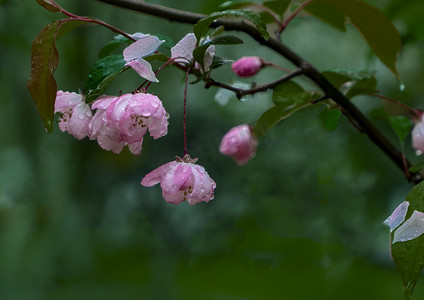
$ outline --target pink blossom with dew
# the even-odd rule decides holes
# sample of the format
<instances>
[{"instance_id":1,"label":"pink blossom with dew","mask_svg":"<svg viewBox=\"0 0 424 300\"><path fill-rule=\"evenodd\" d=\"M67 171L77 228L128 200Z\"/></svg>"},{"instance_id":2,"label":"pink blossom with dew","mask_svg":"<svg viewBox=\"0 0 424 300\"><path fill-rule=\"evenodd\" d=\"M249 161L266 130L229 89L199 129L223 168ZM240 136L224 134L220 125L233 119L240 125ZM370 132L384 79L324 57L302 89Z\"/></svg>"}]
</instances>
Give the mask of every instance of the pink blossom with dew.
<instances>
[{"instance_id":1,"label":"pink blossom with dew","mask_svg":"<svg viewBox=\"0 0 424 300\"><path fill-rule=\"evenodd\" d=\"M57 94L54 107L54 112L61 114L59 125L60 131L67 132L72 135L76 138L80 140L88 135L88 130L89 124L92 118L92 114L91 110L89 106L85 101L85 97L83 95L72 92L73 93L68 92L58 91Z\"/></svg>"},{"instance_id":2,"label":"pink blossom with dew","mask_svg":"<svg viewBox=\"0 0 424 300\"><path fill-rule=\"evenodd\" d=\"M399 226L405 219L408 209L410 203L407 201L403 201L405 202L402 202L384 222L384 224L390 227L391 232Z\"/></svg>"},{"instance_id":3,"label":"pink blossom with dew","mask_svg":"<svg viewBox=\"0 0 424 300\"><path fill-rule=\"evenodd\" d=\"M92 107L97 110L89 126L89 136L92 140L96 139L100 147L105 150L114 152L118 155L126 144L132 154L137 155L141 153L143 138L141 137L138 141L131 143L125 142L121 135L120 130L116 127L116 122L109 118L107 112L108 108L120 97L110 96L102 96L93 103Z\"/></svg>"},{"instance_id":4,"label":"pink blossom with dew","mask_svg":"<svg viewBox=\"0 0 424 300\"><path fill-rule=\"evenodd\" d=\"M187 64L191 63L193 59L193 52L196 47L197 43L197 39L194 33L189 33L180 40L175 46L171 48L171 57L175 62ZM211 45L206 50L203 63L205 72L209 71L211 66L213 62L213 58L215 54L215 46ZM200 64L196 63L195 68L199 69L201 68Z\"/></svg>"},{"instance_id":5,"label":"pink blossom with dew","mask_svg":"<svg viewBox=\"0 0 424 300\"><path fill-rule=\"evenodd\" d=\"M191 205L201 202L208 202L214 198L214 189L216 188L216 184L210 177L202 166L195 164L198 158L192 159L188 154L182 159L177 156L176 160L161 166L149 173L141 180L141 185L148 187L154 186L159 183L162 189L163 198L168 202L174 204L178 204L186 200Z\"/></svg>"},{"instance_id":6,"label":"pink blossom with dew","mask_svg":"<svg viewBox=\"0 0 424 300\"><path fill-rule=\"evenodd\" d=\"M141 141L147 129L154 140L167 134L168 128L168 115L164 108L160 99L154 95L146 93L137 93L135 94L125 94L112 101L107 110L107 119L114 124L120 133L120 135L124 142L130 144Z\"/></svg>"},{"instance_id":7,"label":"pink blossom with dew","mask_svg":"<svg viewBox=\"0 0 424 300\"><path fill-rule=\"evenodd\" d=\"M419 120L415 125L412 131L412 145L416 150L417 155L424 153L424 118L423 120L424 114L421 114Z\"/></svg>"},{"instance_id":8,"label":"pink blossom with dew","mask_svg":"<svg viewBox=\"0 0 424 300\"><path fill-rule=\"evenodd\" d=\"M247 124L243 124L233 128L222 138L219 149L222 154L231 156L235 160L238 165L244 165L251 159L255 156L258 142L256 138L252 134L253 130L251 126Z\"/></svg>"},{"instance_id":9,"label":"pink blossom with dew","mask_svg":"<svg viewBox=\"0 0 424 300\"><path fill-rule=\"evenodd\" d=\"M395 230L392 243L393 244L397 242L405 242L414 239L418 237L424 233L424 213L414 210L410 218L403 223L399 228Z\"/></svg>"},{"instance_id":10,"label":"pink blossom with dew","mask_svg":"<svg viewBox=\"0 0 424 300\"><path fill-rule=\"evenodd\" d=\"M249 77L254 75L264 66L264 62L261 58L254 56L250 57L243 57L238 60L231 65L232 69L234 73L241 77Z\"/></svg>"},{"instance_id":11,"label":"pink blossom with dew","mask_svg":"<svg viewBox=\"0 0 424 300\"><path fill-rule=\"evenodd\" d=\"M156 51L157 49L164 41L159 40L156 36L147 35L143 35L139 33L135 33L134 37L139 39L124 49L123 54L126 65L131 67L142 77L150 81L155 82L159 82L155 75L149 62L148 62L142 58Z\"/></svg>"}]
</instances>

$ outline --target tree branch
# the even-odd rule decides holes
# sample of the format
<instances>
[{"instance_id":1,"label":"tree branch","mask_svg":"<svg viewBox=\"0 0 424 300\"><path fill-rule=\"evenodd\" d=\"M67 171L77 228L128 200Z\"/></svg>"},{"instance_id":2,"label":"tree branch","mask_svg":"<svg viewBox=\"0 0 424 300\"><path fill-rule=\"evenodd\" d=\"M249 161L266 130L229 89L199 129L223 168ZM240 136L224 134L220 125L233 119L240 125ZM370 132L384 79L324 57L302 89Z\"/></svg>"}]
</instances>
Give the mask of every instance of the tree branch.
<instances>
[{"instance_id":1,"label":"tree branch","mask_svg":"<svg viewBox=\"0 0 424 300\"><path fill-rule=\"evenodd\" d=\"M324 93L341 107L348 118L353 124L358 129L362 132L366 133L371 140L397 165L399 169L403 171L405 167L409 168L412 164L405 160L403 155L386 137L381 131L377 128L357 109L355 105L338 90L313 66L280 42L280 40L271 37L266 41L260 32L250 23L243 20L233 20L221 19L212 23L211 27L224 26L227 31L233 30L243 32L249 35L260 44L270 48L290 61L296 66L302 70L303 75L307 76L313 81L322 89ZM205 15L183 11L153 4L148 4L144 2L135 0L96 0L98 1L166 19L173 21L190 24L194 24L199 20L205 17ZM423 180L423 177L418 173L408 179L415 184Z\"/></svg>"}]
</instances>

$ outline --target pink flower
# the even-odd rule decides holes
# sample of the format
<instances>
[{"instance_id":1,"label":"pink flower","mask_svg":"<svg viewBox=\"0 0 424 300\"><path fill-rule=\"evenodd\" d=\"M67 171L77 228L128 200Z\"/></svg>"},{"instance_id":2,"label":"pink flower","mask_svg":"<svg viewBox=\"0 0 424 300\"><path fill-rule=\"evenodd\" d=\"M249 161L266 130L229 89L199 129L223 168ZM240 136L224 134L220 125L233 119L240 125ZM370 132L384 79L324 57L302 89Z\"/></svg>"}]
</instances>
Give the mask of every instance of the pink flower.
<instances>
[{"instance_id":1,"label":"pink flower","mask_svg":"<svg viewBox=\"0 0 424 300\"><path fill-rule=\"evenodd\" d=\"M159 82L155 75L149 62L148 62L142 58L156 51L157 49L164 41L159 40L156 36L145 35L137 33L132 36L139 39L124 49L123 53L126 64L131 67L142 77L150 81L155 82Z\"/></svg>"},{"instance_id":2,"label":"pink flower","mask_svg":"<svg viewBox=\"0 0 424 300\"><path fill-rule=\"evenodd\" d=\"M58 91L55 102L54 113L61 113L61 119L60 117L59 127L61 131L66 132L72 135L76 138L80 140L88 135L88 126L92 118L92 113L89 105L85 103L84 96L80 94Z\"/></svg>"},{"instance_id":3,"label":"pink flower","mask_svg":"<svg viewBox=\"0 0 424 300\"><path fill-rule=\"evenodd\" d=\"M257 145L258 144L257 140L253 135L251 125L244 124L233 128L225 135L221 141L220 147L219 149L222 154L231 156L235 160L238 165L244 165L251 159L255 156Z\"/></svg>"},{"instance_id":4,"label":"pink flower","mask_svg":"<svg viewBox=\"0 0 424 300\"><path fill-rule=\"evenodd\" d=\"M156 139L167 134L168 125L167 114L159 98L150 94L138 93L136 94L125 94L119 97L107 96L101 97L94 102L92 107L97 110L89 126L91 139L96 139L101 147L106 150L116 153L120 153L125 145L128 145L129 150L135 155L140 154L144 135L148 129L151 136Z\"/></svg>"},{"instance_id":5,"label":"pink flower","mask_svg":"<svg viewBox=\"0 0 424 300\"><path fill-rule=\"evenodd\" d=\"M193 52L196 47L197 43L197 39L194 33L189 33L180 40L175 46L171 48L171 58L176 60L174 62L189 64L193 59ZM212 64L215 53L215 46L211 45L206 50L203 63L205 72L209 71ZM200 70L200 65L196 61L195 67Z\"/></svg>"},{"instance_id":6,"label":"pink flower","mask_svg":"<svg viewBox=\"0 0 424 300\"><path fill-rule=\"evenodd\" d=\"M191 159L188 154L182 159L177 156L176 160L163 165L149 173L141 180L141 185L148 187L150 187L160 183L163 197L168 203L177 204L187 200L190 206L203 201L208 202L214 198L214 190L217 186L202 166L195 164L198 159Z\"/></svg>"},{"instance_id":7,"label":"pink flower","mask_svg":"<svg viewBox=\"0 0 424 300\"><path fill-rule=\"evenodd\" d=\"M413 147L417 150L417 154L421 154L424 153L424 121L423 116L424 118L424 114L422 114L419 120L415 125L412 131L412 143Z\"/></svg>"},{"instance_id":8,"label":"pink flower","mask_svg":"<svg viewBox=\"0 0 424 300\"><path fill-rule=\"evenodd\" d=\"M243 57L238 60L232 64L232 69L234 73L241 77L249 77L254 75L264 66L264 62L261 58L254 56L252 57Z\"/></svg>"}]
</instances>

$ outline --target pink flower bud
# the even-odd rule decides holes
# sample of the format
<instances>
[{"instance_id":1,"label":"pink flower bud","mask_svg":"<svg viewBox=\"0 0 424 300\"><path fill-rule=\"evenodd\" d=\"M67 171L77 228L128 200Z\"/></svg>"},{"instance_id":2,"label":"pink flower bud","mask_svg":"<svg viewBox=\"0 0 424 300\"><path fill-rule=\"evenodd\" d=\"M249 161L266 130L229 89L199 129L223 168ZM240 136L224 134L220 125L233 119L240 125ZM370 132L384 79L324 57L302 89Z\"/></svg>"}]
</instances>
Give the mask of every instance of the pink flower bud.
<instances>
[{"instance_id":1,"label":"pink flower bud","mask_svg":"<svg viewBox=\"0 0 424 300\"><path fill-rule=\"evenodd\" d=\"M58 91L56 96L54 112L62 114L60 120L59 125L60 131L67 132L72 135L76 138L80 140L87 136L88 132L89 124L92 118L92 113L89 105L85 103L84 96L80 94Z\"/></svg>"},{"instance_id":2,"label":"pink flower bud","mask_svg":"<svg viewBox=\"0 0 424 300\"><path fill-rule=\"evenodd\" d=\"M251 125L244 124L233 128L225 135L221 141L220 147L219 149L222 154L231 156L235 160L238 165L244 165L251 159L255 156L257 145L258 144L257 140L253 135Z\"/></svg>"},{"instance_id":3,"label":"pink flower bud","mask_svg":"<svg viewBox=\"0 0 424 300\"><path fill-rule=\"evenodd\" d=\"M214 198L214 190L217 186L202 166L195 164L198 159L192 159L188 154L182 159L177 156L176 160L161 166L149 173L142 179L141 184L142 186L150 187L160 183L163 197L168 203L177 204L187 200L190 206L203 201L208 202Z\"/></svg>"},{"instance_id":4,"label":"pink flower bud","mask_svg":"<svg viewBox=\"0 0 424 300\"><path fill-rule=\"evenodd\" d=\"M258 57L254 56L250 57L243 57L238 60L232 64L232 69L234 73L241 77L249 77L255 75L264 65L264 63L262 59Z\"/></svg>"},{"instance_id":5,"label":"pink flower bud","mask_svg":"<svg viewBox=\"0 0 424 300\"><path fill-rule=\"evenodd\" d=\"M424 118L423 120L424 115L422 115L418 122L415 125L412 131L412 145L416 150L418 155L424 153Z\"/></svg>"}]
</instances>

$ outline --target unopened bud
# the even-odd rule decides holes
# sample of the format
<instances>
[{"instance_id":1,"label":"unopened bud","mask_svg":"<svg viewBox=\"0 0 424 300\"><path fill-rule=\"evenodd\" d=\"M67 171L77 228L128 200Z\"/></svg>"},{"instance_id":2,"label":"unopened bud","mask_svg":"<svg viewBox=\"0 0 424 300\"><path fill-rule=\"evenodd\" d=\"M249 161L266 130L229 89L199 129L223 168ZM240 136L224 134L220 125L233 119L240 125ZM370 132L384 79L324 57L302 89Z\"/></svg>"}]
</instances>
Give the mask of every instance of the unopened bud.
<instances>
[{"instance_id":1,"label":"unopened bud","mask_svg":"<svg viewBox=\"0 0 424 300\"><path fill-rule=\"evenodd\" d=\"M252 56L250 57L243 57L238 60L232 64L232 69L234 73L241 77L249 77L255 75L264 65L264 61L260 58L256 56Z\"/></svg>"}]
</instances>

